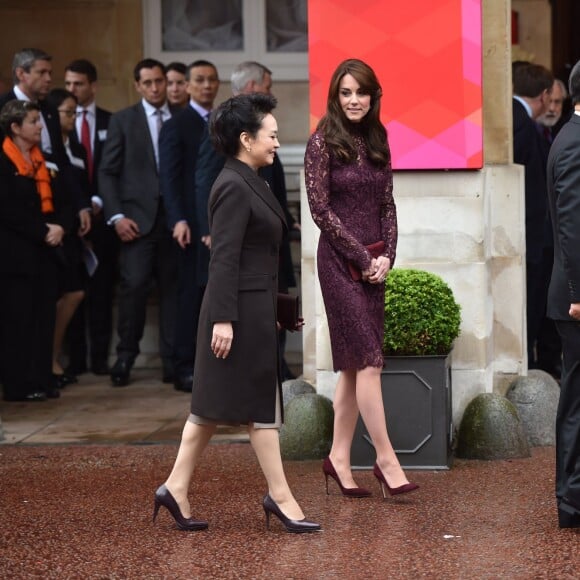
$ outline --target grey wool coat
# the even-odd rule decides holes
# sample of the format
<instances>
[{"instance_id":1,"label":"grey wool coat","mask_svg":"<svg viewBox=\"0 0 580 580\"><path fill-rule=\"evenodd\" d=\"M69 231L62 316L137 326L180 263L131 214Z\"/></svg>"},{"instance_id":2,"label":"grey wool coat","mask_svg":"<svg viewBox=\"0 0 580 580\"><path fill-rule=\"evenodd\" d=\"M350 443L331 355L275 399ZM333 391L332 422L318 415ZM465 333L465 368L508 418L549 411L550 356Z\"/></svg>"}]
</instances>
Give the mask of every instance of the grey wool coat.
<instances>
[{"instance_id":1,"label":"grey wool coat","mask_svg":"<svg viewBox=\"0 0 580 580\"><path fill-rule=\"evenodd\" d=\"M212 420L245 424L252 422L272 423L275 419L276 388L282 402L281 385L279 374L276 315L277 281L279 248L286 225L284 212L264 179L243 162L229 158L213 185L209 201L209 220L212 243L208 282L200 313L191 406L191 413ZM231 321L233 328L233 339L230 354L226 359L217 359L211 349L213 323Z\"/></svg>"}]
</instances>

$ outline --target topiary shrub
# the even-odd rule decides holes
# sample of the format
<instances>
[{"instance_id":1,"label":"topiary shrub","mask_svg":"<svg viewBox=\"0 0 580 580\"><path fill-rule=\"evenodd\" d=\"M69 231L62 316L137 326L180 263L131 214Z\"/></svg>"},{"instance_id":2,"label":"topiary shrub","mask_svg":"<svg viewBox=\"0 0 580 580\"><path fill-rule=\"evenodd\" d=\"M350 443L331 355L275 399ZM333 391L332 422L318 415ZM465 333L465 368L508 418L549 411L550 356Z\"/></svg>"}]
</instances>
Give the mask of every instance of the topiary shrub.
<instances>
[{"instance_id":1,"label":"topiary shrub","mask_svg":"<svg viewBox=\"0 0 580 580\"><path fill-rule=\"evenodd\" d=\"M445 355L450 352L453 342L459 333L460 323L460 307L456 301L450 288L442 278L430 272L413 269L396 269L391 270L386 280L385 299L385 321L384 354L402 356Z\"/></svg>"}]
</instances>

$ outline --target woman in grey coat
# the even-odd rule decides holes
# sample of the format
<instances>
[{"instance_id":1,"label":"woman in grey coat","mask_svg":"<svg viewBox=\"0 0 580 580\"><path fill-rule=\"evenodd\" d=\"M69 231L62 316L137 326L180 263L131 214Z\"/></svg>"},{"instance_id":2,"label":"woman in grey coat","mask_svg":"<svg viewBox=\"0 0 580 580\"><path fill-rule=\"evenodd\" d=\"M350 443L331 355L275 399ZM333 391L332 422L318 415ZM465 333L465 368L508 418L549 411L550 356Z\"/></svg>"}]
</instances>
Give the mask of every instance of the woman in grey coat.
<instances>
[{"instance_id":1,"label":"woman in grey coat","mask_svg":"<svg viewBox=\"0 0 580 580\"><path fill-rule=\"evenodd\" d=\"M208 522L192 518L187 494L192 474L218 424L247 424L251 442L268 485L268 493L262 501L268 527L271 513L278 517L288 532L320 531L320 525L306 520L286 481L281 459L278 430L282 422L282 401L278 362L276 306L279 246L286 225L283 211L267 184L257 173L259 168L273 163L275 153L279 146L276 121L272 114L276 101L268 94L238 95L221 104L210 119L210 132L214 147L228 158L212 189L209 202L210 233L212 242L209 276L200 314L190 416L185 425L178 454L172 471L165 483L155 493L154 519L161 505L168 509L180 529L193 531L208 528Z\"/></svg>"}]
</instances>

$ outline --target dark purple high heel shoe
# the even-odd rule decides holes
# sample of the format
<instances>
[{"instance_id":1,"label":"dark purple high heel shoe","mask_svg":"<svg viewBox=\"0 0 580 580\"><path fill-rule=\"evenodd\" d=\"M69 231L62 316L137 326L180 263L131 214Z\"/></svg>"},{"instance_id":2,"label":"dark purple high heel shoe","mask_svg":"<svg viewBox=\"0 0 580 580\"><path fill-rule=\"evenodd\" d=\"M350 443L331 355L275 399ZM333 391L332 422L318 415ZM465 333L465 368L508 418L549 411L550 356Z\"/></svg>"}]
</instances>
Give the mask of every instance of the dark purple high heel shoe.
<instances>
[{"instance_id":1,"label":"dark purple high heel shoe","mask_svg":"<svg viewBox=\"0 0 580 580\"><path fill-rule=\"evenodd\" d=\"M270 514L274 514L282 523L288 532L293 533L306 533L310 532L321 531L321 527L320 524L303 519L301 520L293 520L284 515L277 504L272 499L268 493L263 500L263 507L266 517L266 528L270 530Z\"/></svg>"},{"instance_id":2,"label":"dark purple high heel shoe","mask_svg":"<svg viewBox=\"0 0 580 580\"><path fill-rule=\"evenodd\" d=\"M157 490L155 494L155 499L153 517L153 521L155 522L160 506L164 506L170 513L174 519L178 528L185 531L194 531L203 530L208 528L208 522L203 520L196 520L192 518L185 518L182 514L176 501L165 485L161 485Z\"/></svg>"},{"instance_id":3,"label":"dark purple high heel shoe","mask_svg":"<svg viewBox=\"0 0 580 580\"><path fill-rule=\"evenodd\" d=\"M323 462L322 469L325 476L326 490L327 495L329 495L328 484L328 478L329 476L335 480L344 496L355 498L369 497L373 494L367 489L358 487L354 488L344 488L329 457L326 457Z\"/></svg>"},{"instance_id":4,"label":"dark purple high heel shoe","mask_svg":"<svg viewBox=\"0 0 580 580\"><path fill-rule=\"evenodd\" d=\"M417 484L411 482L407 483L395 488L391 488L388 484L383 474L378 465L375 462L373 469L373 473L378 480L380 484L382 493L384 499L386 498L385 489L385 485L387 489L390 496L392 496L411 492L420 488Z\"/></svg>"}]
</instances>

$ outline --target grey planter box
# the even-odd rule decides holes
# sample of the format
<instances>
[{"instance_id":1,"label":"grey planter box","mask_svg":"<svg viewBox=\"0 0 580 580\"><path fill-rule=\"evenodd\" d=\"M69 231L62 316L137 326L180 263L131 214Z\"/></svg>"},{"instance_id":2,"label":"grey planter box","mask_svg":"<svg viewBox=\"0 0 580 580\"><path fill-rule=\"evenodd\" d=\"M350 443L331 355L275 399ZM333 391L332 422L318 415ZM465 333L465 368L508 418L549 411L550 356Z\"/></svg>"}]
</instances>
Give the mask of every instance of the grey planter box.
<instances>
[{"instance_id":1,"label":"grey planter box","mask_svg":"<svg viewBox=\"0 0 580 580\"><path fill-rule=\"evenodd\" d=\"M385 357L385 365L381 374L381 385L389 435L402 467L409 469L450 469L452 462L452 442L453 434L451 396L451 374L448 356L420 356L418 357ZM352 444L351 461L354 469L368 469L372 467L376 458L374 447L360 417Z\"/></svg>"}]
</instances>

